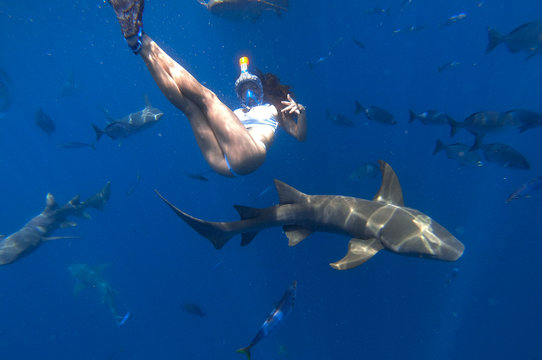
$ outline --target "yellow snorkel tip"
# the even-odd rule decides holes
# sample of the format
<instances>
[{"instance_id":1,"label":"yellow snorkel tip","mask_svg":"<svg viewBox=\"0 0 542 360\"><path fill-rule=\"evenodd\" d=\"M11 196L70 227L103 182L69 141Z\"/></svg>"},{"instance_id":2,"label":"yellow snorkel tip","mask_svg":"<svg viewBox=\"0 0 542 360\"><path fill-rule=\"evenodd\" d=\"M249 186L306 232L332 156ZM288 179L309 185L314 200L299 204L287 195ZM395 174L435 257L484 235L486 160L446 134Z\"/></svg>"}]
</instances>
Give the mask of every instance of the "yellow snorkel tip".
<instances>
[{"instance_id":1,"label":"yellow snorkel tip","mask_svg":"<svg viewBox=\"0 0 542 360\"><path fill-rule=\"evenodd\" d=\"M242 57L239 59L239 63L241 70L242 74L243 73L248 71L249 60L248 57Z\"/></svg>"}]
</instances>

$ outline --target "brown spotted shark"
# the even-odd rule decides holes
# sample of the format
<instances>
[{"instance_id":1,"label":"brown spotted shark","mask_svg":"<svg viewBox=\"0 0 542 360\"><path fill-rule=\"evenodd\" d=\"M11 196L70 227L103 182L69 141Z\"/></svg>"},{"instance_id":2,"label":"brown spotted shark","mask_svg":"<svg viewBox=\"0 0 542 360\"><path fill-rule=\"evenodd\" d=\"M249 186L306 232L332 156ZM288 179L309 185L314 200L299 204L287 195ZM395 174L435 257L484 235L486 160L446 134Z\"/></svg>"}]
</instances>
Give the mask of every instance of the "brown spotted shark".
<instances>
[{"instance_id":1,"label":"brown spotted shark","mask_svg":"<svg viewBox=\"0 0 542 360\"><path fill-rule=\"evenodd\" d=\"M390 165L383 161L379 161L382 178L382 184L376 196L371 200L335 195L307 195L280 181L274 180L279 198L279 205L259 209L242 206L235 206L241 217L241 221L227 222L211 222L195 218L181 211L157 192L162 199L177 215L201 235L207 238L218 249L222 248L230 238L238 234L242 234L242 245L247 245L261 229L277 226L282 226L291 246L296 245L313 232L319 231L343 234L351 237L346 256L340 260L330 264L334 269L341 270L350 269L362 264L384 249L399 254L423 257L447 261L455 261L463 254L464 245L442 226L426 215L417 210L404 206L402 190L398 178Z\"/></svg>"},{"instance_id":2,"label":"brown spotted shark","mask_svg":"<svg viewBox=\"0 0 542 360\"><path fill-rule=\"evenodd\" d=\"M60 207L56 202L54 196L49 192L46 197L46 206L42 213L34 217L19 230L8 236L0 236L0 265L5 265L13 262L35 249L42 243L49 240L69 238L74 238L73 236L69 237L51 237L50 235L59 228L76 226L77 224L67 219L71 216L76 216L82 218L90 219L90 215L85 210L90 207L97 209L102 210L110 197L110 182L106 182L108 183L98 192L83 202L80 202L80 196L77 195L64 205Z\"/></svg>"}]
</instances>

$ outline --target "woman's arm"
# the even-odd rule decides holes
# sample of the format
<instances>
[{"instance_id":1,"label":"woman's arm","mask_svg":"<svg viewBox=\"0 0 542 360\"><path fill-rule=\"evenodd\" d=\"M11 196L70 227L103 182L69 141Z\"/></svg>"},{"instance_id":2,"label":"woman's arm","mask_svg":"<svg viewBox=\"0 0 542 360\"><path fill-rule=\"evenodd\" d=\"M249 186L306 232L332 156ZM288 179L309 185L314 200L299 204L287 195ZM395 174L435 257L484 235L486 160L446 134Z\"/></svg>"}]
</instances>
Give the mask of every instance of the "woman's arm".
<instances>
[{"instance_id":1,"label":"woman's arm","mask_svg":"<svg viewBox=\"0 0 542 360\"><path fill-rule=\"evenodd\" d=\"M279 119L280 124L285 130L288 133L299 141L305 141L307 132L306 111L304 106L295 102L288 93L288 101L282 101L282 104L287 105L281 112ZM293 118L294 112L297 116L297 123Z\"/></svg>"}]
</instances>

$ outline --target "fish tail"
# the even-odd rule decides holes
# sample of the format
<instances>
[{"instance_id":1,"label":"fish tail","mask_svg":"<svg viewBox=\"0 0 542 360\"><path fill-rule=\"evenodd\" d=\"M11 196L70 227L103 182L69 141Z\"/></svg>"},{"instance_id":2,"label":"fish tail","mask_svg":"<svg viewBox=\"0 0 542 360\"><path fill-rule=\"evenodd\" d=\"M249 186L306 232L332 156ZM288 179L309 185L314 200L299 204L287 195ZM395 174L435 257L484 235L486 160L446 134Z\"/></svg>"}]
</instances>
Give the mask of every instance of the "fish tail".
<instances>
[{"instance_id":1,"label":"fish tail","mask_svg":"<svg viewBox=\"0 0 542 360\"><path fill-rule=\"evenodd\" d=\"M247 347L241 348L235 351L238 353L245 354L247 356L248 360L251 360L251 356L250 351L251 347L249 346Z\"/></svg>"},{"instance_id":2,"label":"fish tail","mask_svg":"<svg viewBox=\"0 0 542 360\"><path fill-rule=\"evenodd\" d=\"M503 42L503 36L501 35L495 30L489 27L488 28L488 45L485 52L486 54L490 53L493 49L501 43Z\"/></svg>"},{"instance_id":3,"label":"fish tail","mask_svg":"<svg viewBox=\"0 0 542 360\"><path fill-rule=\"evenodd\" d=\"M452 137L456 134L459 129L460 125L460 123L452 119L450 119L449 122L451 128L450 131L450 137Z\"/></svg>"},{"instance_id":4,"label":"fish tail","mask_svg":"<svg viewBox=\"0 0 542 360\"><path fill-rule=\"evenodd\" d=\"M409 109L409 123L415 122L413 121L417 119L417 116L415 112Z\"/></svg>"},{"instance_id":5,"label":"fish tail","mask_svg":"<svg viewBox=\"0 0 542 360\"><path fill-rule=\"evenodd\" d=\"M439 139L437 139L435 148L432 154L434 155L441 151L445 148L445 144Z\"/></svg>"},{"instance_id":6,"label":"fish tail","mask_svg":"<svg viewBox=\"0 0 542 360\"><path fill-rule=\"evenodd\" d=\"M356 107L354 113L355 114L357 114L365 112L365 109L363 105L362 105L357 101L355 101L355 105Z\"/></svg>"},{"instance_id":7,"label":"fish tail","mask_svg":"<svg viewBox=\"0 0 542 360\"><path fill-rule=\"evenodd\" d=\"M111 183L112 182L108 181L101 190L96 193L82 203L83 209L86 208L91 207L102 211L105 205L110 198L111 192Z\"/></svg>"},{"instance_id":8,"label":"fish tail","mask_svg":"<svg viewBox=\"0 0 542 360\"><path fill-rule=\"evenodd\" d=\"M216 249L220 249L237 233L234 233L224 230L220 223L216 223L202 220L191 216L181 211L166 199L155 189L155 192L177 215L197 232L211 242Z\"/></svg>"},{"instance_id":9,"label":"fish tail","mask_svg":"<svg viewBox=\"0 0 542 360\"><path fill-rule=\"evenodd\" d=\"M99 128L99 127L93 124L91 125L96 133L96 142L98 142L105 133L104 131Z\"/></svg>"}]
</instances>

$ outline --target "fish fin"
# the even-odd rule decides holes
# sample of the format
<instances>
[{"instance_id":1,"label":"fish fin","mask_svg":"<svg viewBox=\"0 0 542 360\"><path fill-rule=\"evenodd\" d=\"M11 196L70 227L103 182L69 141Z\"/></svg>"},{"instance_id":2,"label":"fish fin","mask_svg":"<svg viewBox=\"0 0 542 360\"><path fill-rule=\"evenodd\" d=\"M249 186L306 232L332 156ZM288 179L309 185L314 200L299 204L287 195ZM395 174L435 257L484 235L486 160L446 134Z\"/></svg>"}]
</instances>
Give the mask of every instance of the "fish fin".
<instances>
[{"instance_id":1,"label":"fish fin","mask_svg":"<svg viewBox=\"0 0 542 360\"><path fill-rule=\"evenodd\" d=\"M284 225L283 229L289 241L288 245L290 246L294 246L296 245L303 240L313 232L312 230L296 225Z\"/></svg>"},{"instance_id":2,"label":"fish fin","mask_svg":"<svg viewBox=\"0 0 542 360\"><path fill-rule=\"evenodd\" d=\"M456 134L460 127L460 123L456 121L451 119L449 122L451 128L450 129L450 137L452 137Z\"/></svg>"},{"instance_id":3,"label":"fish fin","mask_svg":"<svg viewBox=\"0 0 542 360\"><path fill-rule=\"evenodd\" d=\"M111 183L112 182L108 181L101 190L96 193L90 197L82 203L82 209L90 207L100 210L104 209L105 205L110 198L111 194ZM78 216L84 217L89 215L83 212Z\"/></svg>"},{"instance_id":4,"label":"fish fin","mask_svg":"<svg viewBox=\"0 0 542 360\"><path fill-rule=\"evenodd\" d=\"M245 246L249 244L254 238L258 233L256 230L255 232L251 232L243 233L242 235L241 246Z\"/></svg>"},{"instance_id":5,"label":"fish fin","mask_svg":"<svg viewBox=\"0 0 542 360\"><path fill-rule=\"evenodd\" d=\"M245 354L247 356L248 360L251 360L251 356L250 352L251 346L247 346L249 347L246 347L236 350L237 353Z\"/></svg>"},{"instance_id":6,"label":"fish fin","mask_svg":"<svg viewBox=\"0 0 542 360\"><path fill-rule=\"evenodd\" d=\"M345 270L353 268L358 266L364 263L373 257L376 253L384 248L382 244L378 239L374 238L367 240L352 238L349 242L348 251L345 257L338 261L329 265L336 270Z\"/></svg>"},{"instance_id":7,"label":"fish fin","mask_svg":"<svg viewBox=\"0 0 542 360\"><path fill-rule=\"evenodd\" d=\"M304 201L307 195L303 193L289 185L276 179L274 181L277 191L279 198L279 205L299 203Z\"/></svg>"},{"instance_id":8,"label":"fish fin","mask_svg":"<svg viewBox=\"0 0 542 360\"><path fill-rule=\"evenodd\" d=\"M98 142L105 133L104 131L99 128L99 127L94 124L92 124L92 126L96 134L96 142Z\"/></svg>"},{"instance_id":9,"label":"fish fin","mask_svg":"<svg viewBox=\"0 0 542 360\"><path fill-rule=\"evenodd\" d=\"M221 249L235 233L228 232L222 228L220 223L208 222L191 216L181 211L166 199L155 189L155 193L185 222L201 235L210 241L216 249Z\"/></svg>"},{"instance_id":10,"label":"fish fin","mask_svg":"<svg viewBox=\"0 0 542 360\"><path fill-rule=\"evenodd\" d=\"M65 228L78 226L77 225L75 222L71 221L65 221L60 224L60 228Z\"/></svg>"},{"instance_id":11,"label":"fish fin","mask_svg":"<svg viewBox=\"0 0 542 360\"><path fill-rule=\"evenodd\" d=\"M357 101L355 101L355 108L356 106L354 113L354 114L358 114L366 112L365 111L365 107L362 105Z\"/></svg>"},{"instance_id":12,"label":"fish fin","mask_svg":"<svg viewBox=\"0 0 542 360\"><path fill-rule=\"evenodd\" d=\"M236 209L239 214L241 218L241 220L250 219L258 217L260 214L260 209L239 205L234 205L235 210Z\"/></svg>"},{"instance_id":13,"label":"fish fin","mask_svg":"<svg viewBox=\"0 0 542 360\"><path fill-rule=\"evenodd\" d=\"M446 145L439 139L436 140L436 145L434 150L432 154L434 155L446 148Z\"/></svg>"},{"instance_id":14,"label":"fish fin","mask_svg":"<svg viewBox=\"0 0 542 360\"><path fill-rule=\"evenodd\" d=\"M42 237L41 240L44 241L58 240L73 239L81 239L84 237L80 236L56 236L54 237Z\"/></svg>"},{"instance_id":15,"label":"fish fin","mask_svg":"<svg viewBox=\"0 0 542 360\"><path fill-rule=\"evenodd\" d=\"M44 212L46 212L54 210L58 208L58 206L53 195L50 193L49 192L46 196L46 206Z\"/></svg>"},{"instance_id":16,"label":"fish fin","mask_svg":"<svg viewBox=\"0 0 542 360\"><path fill-rule=\"evenodd\" d=\"M414 122L417 118L417 116L415 112L409 109L409 123L410 123Z\"/></svg>"},{"instance_id":17,"label":"fish fin","mask_svg":"<svg viewBox=\"0 0 542 360\"><path fill-rule=\"evenodd\" d=\"M238 205L234 205L234 207L238 212L242 220L250 219L258 217L260 214L260 209L244 206ZM257 230L256 232L248 232L242 234L241 246L245 246L249 244L254 238L258 234Z\"/></svg>"},{"instance_id":18,"label":"fish fin","mask_svg":"<svg viewBox=\"0 0 542 360\"><path fill-rule=\"evenodd\" d=\"M147 94L144 94L144 99L145 107L150 107L152 106L149 98Z\"/></svg>"},{"instance_id":19,"label":"fish fin","mask_svg":"<svg viewBox=\"0 0 542 360\"><path fill-rule=\"evenodd\" d=\"M474 134L475 138L475 140L473 144L469 149L469 151L475 151L481 148L483 144L482 143L483 137L484 139L484 134Z\"/></svg>"},{"instance_id":20,"label":"fish fin","mask_svg":"<svg viewBox=\"0 0 542 360\"><path fill-rule=\"evenodd\" d=\"M490 53L493 49L501 43L503 42L503 36L501 35L495 30L489 27L487 28L488 34L488 45L485 52L486 54Z\"/></svg>"},{"instance_id":21,"label":"fish fin","mask_svg":"<svg viewBox=\"0 0 542 360\"><path fill-rule=\"evenodd\" d=\"M400 206L404 206L404 202L403 197L402 190L397 176L389 164L388 164L382 160L379 160L380 168L382 175L382 183L380 188L378 192L372 200Z\"/></svg>"}]
</instances>

